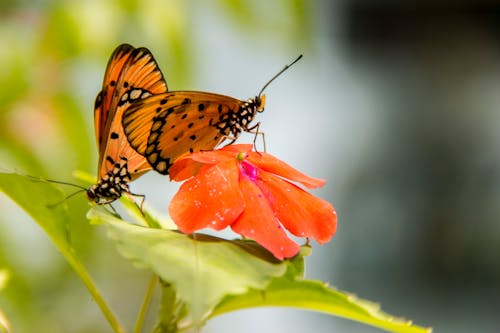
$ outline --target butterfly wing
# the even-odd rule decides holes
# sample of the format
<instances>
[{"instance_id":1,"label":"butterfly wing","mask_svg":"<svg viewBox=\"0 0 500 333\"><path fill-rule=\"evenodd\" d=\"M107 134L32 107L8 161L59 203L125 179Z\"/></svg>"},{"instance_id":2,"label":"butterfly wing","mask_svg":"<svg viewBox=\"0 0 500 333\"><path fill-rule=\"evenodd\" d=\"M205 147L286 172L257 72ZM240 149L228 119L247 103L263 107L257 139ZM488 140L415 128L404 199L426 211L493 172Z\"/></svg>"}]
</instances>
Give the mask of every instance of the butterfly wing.
<instances>
[{"instance_id":1,"label":"butterfly wing","mask_svg":"<svg viewBox=\"0 0 500 333\"><path fill-rule=\"evenodd\" d=\"M95 101L94 112L95 133L99 150L100 152L103 145L106 122L109 118L109 113L111 109L111 104L114 93L116 89L116 83L124 67L124 65L129 59L134 49L131 45L126 44L122 44L115 49L108 62L103 81L102 89L98 94Z\"/></svg>"},{"instance_id":2,"label":"butterfly wing","mask_svg":"<svg viewBox=\"0 0 500 333\"><path fill-rule=\"evenodd\" d=\"M147 48L135 48L127 44L122 44L115 49L108 63L103 83L103 87L96 99L94 116L96 135L99 151L99 177L101 178L118 163L122 158L126 158L132 180L150 168L146 160L134 150L130 146L123 132L121 121L124 110L131 105L134 101L154 95L167 92L167 85L159 68L153 56Z\"/></svg>"},{"instance_id":3,"label":"butterfly wing","mask_svg":"<svg viewBox=\"0 0 500 333\"><path fill-rule=\"evenodd\" d=\"M232 133L231 120L237 114L244 102L240 100L227 96L210 93L198 92L187 92L177 91L153 96L137 102L124 112L122 120L124 131L132 147L140 154L146 157L151 166L157 171L163 174L168 174L168 170L175 160L186 153L213 149Z\"/></svg>"}]
</instances>

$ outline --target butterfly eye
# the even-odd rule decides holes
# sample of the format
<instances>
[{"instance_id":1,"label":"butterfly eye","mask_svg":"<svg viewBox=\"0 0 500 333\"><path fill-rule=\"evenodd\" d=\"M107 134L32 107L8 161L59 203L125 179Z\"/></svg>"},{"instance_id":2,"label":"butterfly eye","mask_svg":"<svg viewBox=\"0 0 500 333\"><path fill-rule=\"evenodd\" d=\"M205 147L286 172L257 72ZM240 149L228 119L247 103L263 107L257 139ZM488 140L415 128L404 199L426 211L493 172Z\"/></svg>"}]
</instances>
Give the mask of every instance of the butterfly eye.
<instances>
[{"instance_id":1,"label":"butterfly eye","mask_svg":"<svg viewBox=\"0 0 500 333\"><path fill-rule=\"evenodd\" d=\"M94 189L93 187L89 187L91 188L87 189L86 193L87 197L89 200L89 201L94 202L96 198L95 191L94 193Z\"/></svg>"}]
</instances>

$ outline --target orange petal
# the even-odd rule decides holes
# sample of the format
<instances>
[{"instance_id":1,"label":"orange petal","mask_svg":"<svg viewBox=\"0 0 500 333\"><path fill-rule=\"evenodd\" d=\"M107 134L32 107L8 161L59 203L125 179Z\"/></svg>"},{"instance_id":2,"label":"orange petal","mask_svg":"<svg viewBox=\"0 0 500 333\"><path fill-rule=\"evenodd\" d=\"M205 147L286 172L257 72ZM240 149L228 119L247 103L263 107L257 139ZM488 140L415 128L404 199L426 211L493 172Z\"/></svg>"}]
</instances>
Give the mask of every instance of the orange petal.
<instances>
[{"instance_id":1,"label":"orange petal","mask_svg":"<svg viewBox=\"0 0 500 333\"><path fill-rule=\"evenodd\" d=\"M235 221L245 208L244 200L238 186L238 169L236 160L222 162L207 168L194 177L183 184L172 200L169 207L170 215L181 231L185 233L191 233L203 228L209 227L217 230L221 230Z\"/></svg>"},{"instance_id":2,"label":"orange petal","mask_svg":"<svg viewBox=\"0 0 500 333\"><path fill-rule=\"evenodd\" d=\"M267 200L261 191L252 181L245 177L240 178L240 188L244 198L246 207L243 213L231 227L235 232L239 234L254 240L272 253L278 259L282 260L286 258L294 256L299 250L299 246L289 238L286 233L277 220Z\"/></svg>"},{"instance_id":3,"label":"orange petal","mask_svg":"<svg viewBox=\"0 0 500 333\"><path fill-rule=\"evenodd\" d=\"M229 155L228 153L221 153L217 151L206 151L189 154L189 153L184 155L177 159L169 170L170 179L176 181L181 181L191 177L195 175L199 172L201 167L206 164L213 165L223 161L224 160L234 159L233 154Z\"/></svg>"},{"instance_id":4,"label":"orange petal","mask_svg":"<svg viewBox=\"0 0 500 333\"><path fill-rule=\"evenodd\" d=\"M177 181L179 182L187 179L199 173L200 169L202 168L203 164L186 158L187 159L179 159L171 166L169 170L169 174L170 180Z\"/></svg>"},{"instance_id":5,"label":"orange petal","mask_svg":"<svg viewBox=\"0 0 500 333\"><path fill-rule=\"evenodd\" d=\"M293 234L300 237L309 237L314 239L321 243L328 242L336 230L337 220L336 213L331 204L324 200L314 196L291 183L274 175L261 170L256 183L268 199L277 217L284 227Z\"/></svg>"},{"instance_id":6,"label":"orange petal","mask_svg":"<svg viewBox=\"0 0 500 333\"><path fill-rule=\"evenodd\" d=\"M308 176L295 169L286 163L267 153L250 152L247 160L255 165L261 169L280 176L289 180L301 183L308 188L315 188L323 186L325 184L325 180Z\"/></svg>"},{"instance_id":7,"label":"orange petal","mask_svg":"<svg viewBox=\"0 0 500 333\"><path fill-rule=\"evenodd\" d=\"M176 160L173 165L169 170L170 179L176 181L182 181L196 175L200 170L203 164L213 165L228 160L233 160L237 158L238 153L242 152L242 153L246 154L252 149L252 145L248 144L240 144L236 145L229 145L218 150L208 151L202 151L194 153L189 153L185 154Z\"/></svg>"},{"instance_id":8,"label":"orange petal","mask_svg":"<svg viewBox=\"0 0 500 333\"><path fill-rule=\"evenodd\" d=\"M228 145L218 150L221 151L230 152L235 154L242 153L248 154L249 153L252 151L253 145L251 144L230 144L232 145Z\"/></svg>"}]
</instances>

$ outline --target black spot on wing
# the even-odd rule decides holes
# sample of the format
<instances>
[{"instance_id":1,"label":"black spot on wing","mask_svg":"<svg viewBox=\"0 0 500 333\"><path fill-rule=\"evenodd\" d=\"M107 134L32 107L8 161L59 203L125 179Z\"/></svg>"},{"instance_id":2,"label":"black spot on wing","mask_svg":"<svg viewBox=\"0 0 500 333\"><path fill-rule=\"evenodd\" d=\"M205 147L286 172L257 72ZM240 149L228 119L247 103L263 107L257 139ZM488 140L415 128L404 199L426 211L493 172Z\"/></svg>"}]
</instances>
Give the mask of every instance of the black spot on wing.
<instances>
[{"instance_id":1,"label":"black spot on wing","mask_svg":"<svg viewBox=\"0 0 500 333\"><path fill-rule=\"evenodd\" d=\"M102 105L103 93L103 91L101 91L97 94L94 105L94 109L96 109Z\"/></svg>"}]
</instances>

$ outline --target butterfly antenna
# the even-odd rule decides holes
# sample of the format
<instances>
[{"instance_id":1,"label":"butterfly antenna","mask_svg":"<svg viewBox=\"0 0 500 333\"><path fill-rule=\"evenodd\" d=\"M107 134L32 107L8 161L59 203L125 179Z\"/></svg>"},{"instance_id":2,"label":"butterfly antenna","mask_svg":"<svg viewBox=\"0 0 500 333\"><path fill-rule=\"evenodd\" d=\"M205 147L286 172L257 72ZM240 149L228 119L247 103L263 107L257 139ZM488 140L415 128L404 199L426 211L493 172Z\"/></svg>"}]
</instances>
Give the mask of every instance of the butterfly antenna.
<instances>
[{"instance_id":1,"label":"butterfly antenna","mask_svg":"<svg viewBox=\"0 0 500 333\"><path fill-rule=\"evenodd\" d=\"M301 53L295 60L289 64L288 64L281 70L276 74L265 84L261 90L258 95L260 97L265 89L268 87L271 82L272 82L284 72L293 65L301 59L303 55Z\"/></svg>"},{"instance_id":2,"label":"butterfly antenna","mask_svg":"<svg viewBox=\"0 0 500 333\"><path fill-rule=\"evenodd\" d=\"M42 182L42 181L59 184L63 185L72 186L78 188L83 191L85 191L88 189L80 185L67 182L49 179L45 179L32 176L28 175L28 177L35 181L37 181ZM79 191L75 193L78 193L82 191Z\"/></svg>"},{"instance_id":3,"label":"butterfly antenna","mask_svg":"<svg viewBox=\"0 0 500 333\"><path fill-rule=\"evenodd\" d=\"M85 190L87 189L83 188L79 190L65 197L65 198L60 201L53 204L46 205L48 206L46 207L51 209L61 204L72 197L82 192L87 191ZM68 184L71 185L75 185L73 184Z\"/></svg>"}]
</instances>

